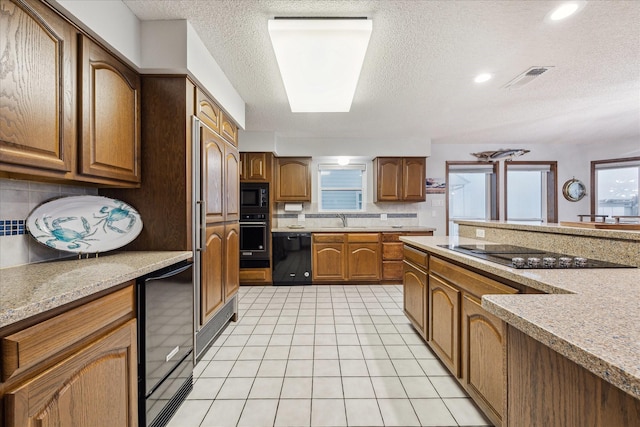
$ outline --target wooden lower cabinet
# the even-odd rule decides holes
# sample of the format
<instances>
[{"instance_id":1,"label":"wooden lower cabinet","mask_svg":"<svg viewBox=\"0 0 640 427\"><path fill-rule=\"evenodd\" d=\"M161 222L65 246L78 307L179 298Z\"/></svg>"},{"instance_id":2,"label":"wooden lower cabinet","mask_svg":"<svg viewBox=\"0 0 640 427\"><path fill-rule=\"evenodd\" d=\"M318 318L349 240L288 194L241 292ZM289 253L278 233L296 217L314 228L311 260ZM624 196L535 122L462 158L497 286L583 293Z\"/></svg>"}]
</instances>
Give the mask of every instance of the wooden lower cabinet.
<instances>
[{"instance_id":1,"label":"wooden lower cabinet","mask_svg":"<svg viewBox=\"0 0 640 427\"><path fill-rule=\"evenodd\" d=\"M428 307L429 319L428 318L429 330L428 339L432 348L437 354L441 360L454 376L459 377L460 373L459 352L459 341L460 327L459 323L460 315L460 291L446 283L442 280L434 275L429 275L429 303Z\"/></svg>"},{"instance_id":2,"label":"wooden lower cabinet","mask_svg":"<svg viewBox=\"0 0 640 427\"><path fill-rule=\"evenodd\" d=\"M469 295L464 295L462 299L462 321L461 334L462 356L462 382L466 390L493 423L497 426L503 425L503 418L507 380L504 374L506 365L506 327L505 323L482 308L479 300Z\"/></svg>"},{"instance_id":3,"label":"wooden lower cabinet","mask_svg":"<svg viewBox=\"0 0 640 427\"><path fill-rule=\"evenodd\" d=\"M226 301L235 295L239 288L240 279L239 276L239 256L240 252L239 245L239 224L237 223L225 224L225 253L224 257L225 263L224 267L225 273L225 301Z\"/></svg>"},{"instance_id":4,"label":"wooden lower cabinet","mask_svg":"<svg viewBox=\"0 0 640 427\"><path fill-rule=\"evenodd\" d=\"M136 321L132 320L70 357L57 364L33 378L6 391L4 395L5 423L6 427L47 426L77 426L110 427L115 426L132 427L137 426L137 358Z\"/></svg>"},{"instance_id":5,"label":"wooden lower cabinet","mask_svg":"<svg viewBox=\"0 0 640 427\"><path fill-rule=\"evenodd\" d=\"M423 269L412 263L404 261L403 279L404 295L404 312L425 340L427 336L426 320L427 318L427 309L426 305L427 299L427 273Z\"/></svg>"},{"instance_id":6,"label":"wooden lower cabinet","mask_svg":"<svg viewBox=\"0 0 640 427\"><path fill-rule=\"evenodd\" d=\"M344 281L346 278L346 270L345 243L316 243L314 240L312 251L312 278L314 282L329 281Z\"/></svg>"},{"instance_id":7,"label":"wooden lower cabinet","mask_svg":"<svg viewBox=\"0 0 640 427\"><path fill-rule=\"evenodd\" d=\"M640 425L640 400L607 382L543 344L510 326L507 332L508 340L508 425L515 427L580 427L584 426L597 427L628 427Z\"/></svg>"},{"instance_id":8,"label":"wooden lower cabinet","mask_svg":"<svg viewBox=\"0 0 640 427\"><path fill-rule=\"evenodd\" d=\"M206 231L206 248L202 255L202 270L200 292L200 325L205 325L230 298L238 291L239 285L239 223L218 223L212 225L208 225Z\"/></svg>"},{"instance_id":9,"label":"wooden lower cabinet","mask_svg":"<svg viewBox=\"0 0 640 427\"><path fill-rule=\"evenodd\" d=\"M225 231L224 224L215 224L217 225L207 226L204 252L202 252L201 265L200 306L200 325L205 325L223 305L225 296L224 291L224 274L223 265L224 253Z\"/></svg>"}]
</instances>

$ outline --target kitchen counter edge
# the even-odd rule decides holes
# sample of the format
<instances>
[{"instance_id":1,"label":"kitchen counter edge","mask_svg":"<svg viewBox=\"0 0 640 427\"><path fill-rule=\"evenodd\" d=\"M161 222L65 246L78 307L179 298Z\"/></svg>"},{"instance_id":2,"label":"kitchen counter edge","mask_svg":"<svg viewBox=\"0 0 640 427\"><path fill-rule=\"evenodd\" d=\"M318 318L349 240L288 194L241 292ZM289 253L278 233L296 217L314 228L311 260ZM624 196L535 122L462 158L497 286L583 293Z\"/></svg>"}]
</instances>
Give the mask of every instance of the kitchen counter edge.
<instances>
[{"instance_id":1,"label":"kitchen counter edge","mask_svg":"<svg viewBox=\"0 0 640 427\"><path fill-rule=\"evenodd\" d=\"M97 258L60 260L0 269L0 279L2 286L0 297L0 329L50 310L84 298L184 260L190 259L193 255L191 251L145 251L141 252L122 252L101 255Z\"/></svg>"},{"instance_id":2,"label":"kitchen counter edge","mask_svg":"<svg viewBox=\"0 0 640 427\"><path fill-rule=\"evenodd\" d=\"M304 227L300 228L296 227L276 227L271 229L271 232L280 232L325 233L334 233L338 232L349 233L375 233L379 232L388 233L410 233L433 232L437 229L429 227L411 226L394 227L390 226L384 227L380 226L352 227L346 226L348 227Z\"/></svg>"}]
</instances>

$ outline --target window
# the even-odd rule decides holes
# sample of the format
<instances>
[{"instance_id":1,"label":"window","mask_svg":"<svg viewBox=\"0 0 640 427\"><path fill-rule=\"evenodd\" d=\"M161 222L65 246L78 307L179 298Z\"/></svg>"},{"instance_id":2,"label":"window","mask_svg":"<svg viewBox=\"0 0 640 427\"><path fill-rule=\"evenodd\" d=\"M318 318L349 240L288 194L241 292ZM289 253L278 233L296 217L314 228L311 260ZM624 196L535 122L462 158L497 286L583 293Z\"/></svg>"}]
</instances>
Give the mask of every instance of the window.
<instances>
[{"instance_id":1,"label":"window","mask_svg":"<svg viewBox=\"0 0 640 427\"><path fill-rule=\"evenodd\" d=\"M366 170L365 165L358 165L356 164L343 166L326 164L320 164L319 169L318 182L319 196L318 200L319 206L319 211L364 211L364 200L366 177Z\"/></svg>"},{"instance_id":2,"label":"window","mask_svg":"<svg viewBox=\"0 0 640 427\"><path fill-rule=\"evenodd\" d=\"M481 164L474 162L446 162L447 173L447 197L448 201L447 218L447 235L457 235L457 229L453 219L482 220L498 219L497 170L497 163Z\"/></svg>"},{"instance_id":3,"label":"window","mask_svg":"<svg viewBox=\"0 0 640 427\"><path fill-rule=\"evenodd\" d=\"M557 162L523 162L512 161L504 163L505 175L505 216L506 220L529 222L557 222L557 210L556 179Z\"/></svg>"},{"instance_id":4,"label":"window","mask_svg":"<svg viewBox=\"0 0 640 427\"><path fill-rule=\"evenodd\" d=\"M591 162L592 192L593 193L591 210L593 214L616 216L639 216L638 198L640 175L640 157L635 158L617 159Z\"/></svg>"}]
</instances>

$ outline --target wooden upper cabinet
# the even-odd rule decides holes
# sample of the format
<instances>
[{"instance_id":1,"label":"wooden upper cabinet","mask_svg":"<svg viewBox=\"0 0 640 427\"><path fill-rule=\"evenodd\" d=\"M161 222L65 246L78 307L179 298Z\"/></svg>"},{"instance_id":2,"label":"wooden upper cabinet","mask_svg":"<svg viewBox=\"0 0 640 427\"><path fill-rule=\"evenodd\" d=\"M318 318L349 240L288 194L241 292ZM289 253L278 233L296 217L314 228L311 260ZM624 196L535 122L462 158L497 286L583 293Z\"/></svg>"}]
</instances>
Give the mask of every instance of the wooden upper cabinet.
<instances>
[{"instance_id":1,"label":"wooden upper cabinet","mask_svg":"<svg viewBox=\"0 0 640 427\"><path fill-rule=\"evenodd\" d=\"M225 143L211 129L206 126L201 126L202 173L202 196L206 206L205 210L206 214L206 223L210 223L219 222L224 220L224 182L225 174L224 170L225 158Z\"/></svg>"},{"instance_id":2,"label":"wooden upper cabinet","mask_svg":"<svg viewBox=\"0 0 640 427\"><path fill-rule=\"evenodd\" d=\"M244 181L257 181L270 182L271 180L272 161L273 157L272 153L264 152L245 152L241 154L242 169L241 178Z\"/></svg>"},{"instance_id":3,"label":"wooden upper cabinet","mask_svg":"<svg viewBox=\"0 0 640 427\"><path fill-rule=\"evenodd\" d=\"M239 218L239 169L240 167L239 154L236 148L229 145L230 144L225 144L225 192L225 221L238 220Z\"/></svg>"},{"instance_id":4,"label":"wooden upper cabinet","mask_svg":"<svg viewBox=\"0 0 640 427\"><path fill-rule=\"evenodd\" d=\"M214 131L220 134L221 116L221 110L203 91L198 88L196 90L196 113L197 117Z\"/></svg>"},{"instance_id":5,"label":"wooden upper cabinet","mask_svg":"<svg viewBox=\"0 0 640 427\"><path fill-rule=\"evenodd\" d=\"M424 201L426 196L426 158L422 157L407 157L402 159L402 199L405 201Z\"/></svg>"},{"instance_id":6,"label":"wooden upper cabinet","mask_svg":"<svg viewBox=\"0 0 640 427\"><path fill-rule=\"evenodd\" d=\"M39 1L0 0L0 48L1 52L0 95L0 170L4 170L38 174L39 169L57 171L59 176L72 171L74 158L74 145L76 138L76 107L75 70L76 30Z\"/></svg>"},{"instance_id":7,"label":"wooden upper cabinet","mask_svg":"<svg viewBox=\"0 0 640 427\"><path fill-rule=\"evenodd\" d=\"M276 157L275 186L276 190L275 195L275 202L285 202L289 201L298 202L311 201L311 177L310 173L311 157L300 158L288 157Z\"/></svg>"},{"instance_id":8,"label":"wooden upper cabinet","mask_svg":"<svg viewBox=\"0 0 640 427\"><path fill-rule=\"evenodd\" d=\"M140 126L140 76L87 37L80 35L79 44L80 81L82 81L80 119L81 127L79 172L80 174L131 182L140 182L141 135Z\"/></svg>"},{"instance_id":9,"label":"wooden upper cabinet","mask_svg":"<svg viewBox=\"0 0 640 427\"><path fill-rule=\"evenodd\" d=\"M424 201L426 194L426 185L425 181L426 171L426 158L422 157L381 157L374 159L374 168L376 172L374 176L375 196L375 201Z\"/></svg>"},{"instance_id":10,"label":"wooden upper cabinet","mask_svg":"<svg viewBox=\"0 0 640 427\"><path fill-rule=\"evenodd\" d=\"M398 201L402 199L402 175L401 171L402 165L402 158L376 158L377 171L377 175L373 177L377 179L375 183L376 191L376 201Z\"/></svg>"},{"instance_id":11,"label":"wooden upper cabinet","mask_svg":"<svg viewBox=\"0 0 640 427\"><path fill-rule=\"evenodd\" d=\"M221 118L220 131L220 135L226 140L236 147L238 146L238 126L232 121L233 120L222 111Z\"/></svg>"}]
</instances>

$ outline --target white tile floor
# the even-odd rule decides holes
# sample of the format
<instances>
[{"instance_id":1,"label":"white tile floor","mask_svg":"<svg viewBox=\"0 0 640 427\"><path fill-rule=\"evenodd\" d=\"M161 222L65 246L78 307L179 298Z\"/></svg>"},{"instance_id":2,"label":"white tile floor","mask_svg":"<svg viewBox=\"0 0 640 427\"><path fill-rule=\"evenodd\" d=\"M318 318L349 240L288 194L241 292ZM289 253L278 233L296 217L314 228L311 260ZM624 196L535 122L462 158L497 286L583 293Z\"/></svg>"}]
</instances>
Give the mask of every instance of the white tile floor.
<instances>
[{"instance_id":1,"label":"white tile floor","mask_svg":"<svg viewBox=\"0 0 640 427\"><path fill-rule=\"evenodd\" d=\"M402 285L346 286L241 287L239 293L239 322L231 324L207 352L196 368L194 390L170 422L169 427L280 426L485 426L491 425L443 367L412 327L402 311Z\"/></svg>"}]
</instances>

